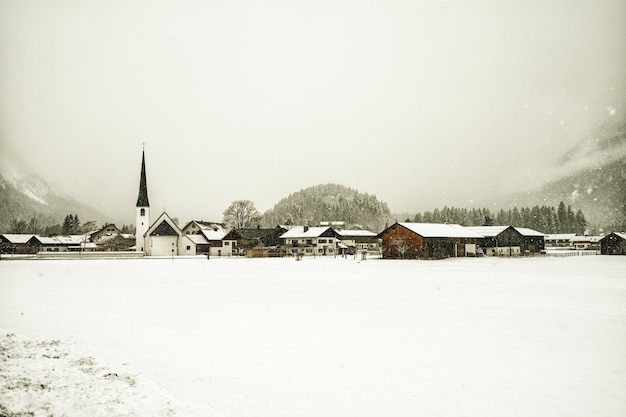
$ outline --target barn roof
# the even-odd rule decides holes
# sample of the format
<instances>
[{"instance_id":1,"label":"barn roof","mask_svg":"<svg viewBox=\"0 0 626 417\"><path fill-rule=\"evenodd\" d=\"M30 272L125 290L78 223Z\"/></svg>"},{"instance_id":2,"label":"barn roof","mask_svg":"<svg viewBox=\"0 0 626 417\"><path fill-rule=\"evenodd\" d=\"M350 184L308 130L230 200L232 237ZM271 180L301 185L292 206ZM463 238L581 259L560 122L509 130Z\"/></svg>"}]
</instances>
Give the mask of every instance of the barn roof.
<instances>
[{"instance_id":1,"label":"barn roof","mask_svg":"<svg viewBox=\"0 0 626 417\"><path fill-rule=\"evenodd\" d=\"M544 237L546 236L542 233L537 231L529 228L526 228L514 227L521 235L526 236L539 236Z\"/></svg>"},{"instance_id":2,"label":"barn roof","mask_svg":"<svg viewBox=\"0 0 626 417\"><path fill-rule=\"evenodd\" d=\"M423 237L430 238L482 238L483 236L464 227L457 224L446 224L424 223L404 223L397 223Z\"/></svg>"},{"instance_id":3,"label":"barn roof","mask_svg":"<svg viewBox=\"0 0 626 417\"><path fill-rule=\"evenodd\" d=\"M15 244L24 244L28 242L33 236L33 234L4 234L0 235L2 236L9 242Z\"/></svg>"},{"instance_id":4,"label":"barn roof","mask_svg":"<svg viewBox=\"0 0 626 417\"><path fill-rule=\"evenodd\" d=\"M511 226L469 226L465 228L485 237L495 237Z\"/></svg>"}]
</instances>

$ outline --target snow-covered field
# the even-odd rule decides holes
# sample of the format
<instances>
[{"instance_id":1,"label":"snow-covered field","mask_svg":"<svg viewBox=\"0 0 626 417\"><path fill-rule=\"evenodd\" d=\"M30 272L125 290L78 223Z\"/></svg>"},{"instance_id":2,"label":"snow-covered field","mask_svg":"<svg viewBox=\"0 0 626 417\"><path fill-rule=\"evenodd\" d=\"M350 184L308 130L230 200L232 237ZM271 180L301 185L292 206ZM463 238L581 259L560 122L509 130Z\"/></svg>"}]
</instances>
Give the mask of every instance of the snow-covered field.
<instances>
[{"instance_id":1,"label":"snow-covered field","mask_svg":"<svg viewBox=\"0 0 626 417\"><path fill-rule=\"evenodd\" d=\"M409 261L334 259L177 259L0 261L0 415L71 416L360 416L482 416L626 416L626 257L591 256L564 258L496 259L492 258Z\"/></svg>"}]
</instances>

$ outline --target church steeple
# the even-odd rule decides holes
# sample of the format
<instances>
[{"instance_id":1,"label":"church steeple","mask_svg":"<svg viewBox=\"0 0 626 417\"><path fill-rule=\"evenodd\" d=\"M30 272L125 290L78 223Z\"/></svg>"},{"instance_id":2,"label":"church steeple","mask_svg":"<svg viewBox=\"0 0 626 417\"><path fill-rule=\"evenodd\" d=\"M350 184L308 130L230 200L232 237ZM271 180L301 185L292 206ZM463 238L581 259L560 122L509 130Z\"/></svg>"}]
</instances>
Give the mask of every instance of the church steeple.
<instances>
[{"instance_id":1,"label":"church steeple","mask_svg":"<svg viewBox=\"0 0 626 417\"><path fill-rule=\"evenodd\" d=\"M139 192L136 207L149 207L149 202L148 197L146 176L145 163L145 151L142 151L142 158L141 173L140 177Z\"/></svg>"},{"instance_id":2,"label":"church steeple","mask_svg":"<svg viewBox=\"0 0 626 417\"><path fill-rule=\"evenodd\" d=\"M135 234L136 242L136 251L140 252L144 252L145 242L144 235L147 231L150 225L150 212L147 188L145 161L145 149L142 153L142 161L140 178L139 191L136 206L136 230Z\"/></svg>"}]
</instances>

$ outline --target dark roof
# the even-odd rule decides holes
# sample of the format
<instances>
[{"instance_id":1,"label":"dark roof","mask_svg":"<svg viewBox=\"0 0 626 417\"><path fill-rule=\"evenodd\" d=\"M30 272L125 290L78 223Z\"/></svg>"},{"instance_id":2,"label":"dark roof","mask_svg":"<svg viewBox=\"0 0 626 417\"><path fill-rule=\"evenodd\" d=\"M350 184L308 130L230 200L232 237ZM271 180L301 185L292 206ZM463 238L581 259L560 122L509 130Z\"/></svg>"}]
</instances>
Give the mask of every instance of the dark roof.
<instances>
[{"instance_id":1,"label":"dark roof","mask_svg":"<svg viewBox=\"0 0 626 417\"><path fill-rule=\"evenodd\" d=\"M145 167L145 152L142 152L142 162L140 179L139 192L136 207L149 207L149 204L147 188L146 174Z\"/></svg>"}]
</instances>

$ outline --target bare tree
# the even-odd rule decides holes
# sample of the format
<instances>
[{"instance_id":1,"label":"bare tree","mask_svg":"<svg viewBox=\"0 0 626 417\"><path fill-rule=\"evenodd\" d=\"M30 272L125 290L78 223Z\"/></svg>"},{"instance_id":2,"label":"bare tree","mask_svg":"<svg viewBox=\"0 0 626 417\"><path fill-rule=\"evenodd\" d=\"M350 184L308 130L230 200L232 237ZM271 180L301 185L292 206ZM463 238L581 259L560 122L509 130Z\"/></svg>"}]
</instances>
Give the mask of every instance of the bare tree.
<instances>
[{"instance_id":1,"label":"bare tree","mask_svg":"<svg viewBox=\"0 0 626 417\"><path fill-rule=\"evenodd\" d=\"M400 255L402 259L405 259L405 255L409 248L409 246L405 240L398 238L394 239L393 238L392 244Z\"/></svg>"},{"instance_id":2,"label":"bare tree","mask_svg":"<svg viewBox=\"0 0 626 417\"><path fill-rule=\"evenodd\" d=\"M230 227L237 229L246 228L260 221L261 216L254 204L254 203L248 200L238 200L231 203L231 204L223 213L223 222Z\"/></svg>"}]
</instances>

